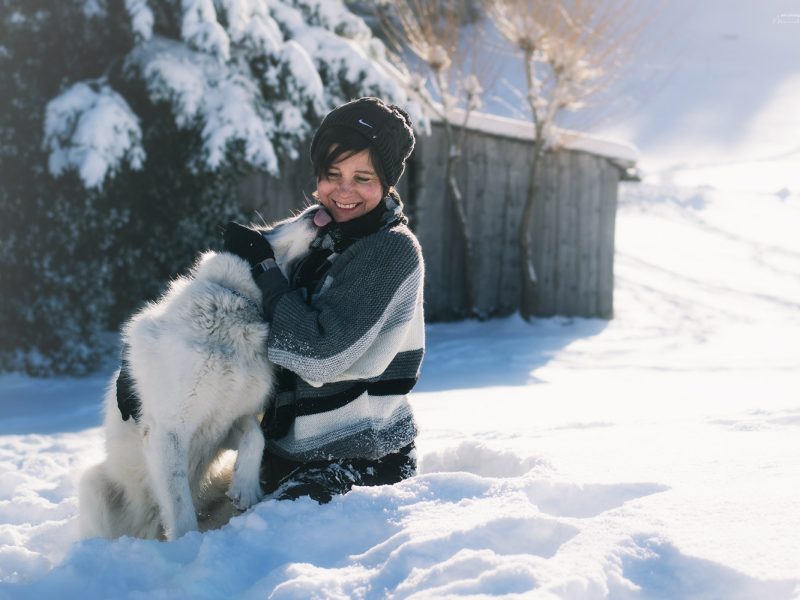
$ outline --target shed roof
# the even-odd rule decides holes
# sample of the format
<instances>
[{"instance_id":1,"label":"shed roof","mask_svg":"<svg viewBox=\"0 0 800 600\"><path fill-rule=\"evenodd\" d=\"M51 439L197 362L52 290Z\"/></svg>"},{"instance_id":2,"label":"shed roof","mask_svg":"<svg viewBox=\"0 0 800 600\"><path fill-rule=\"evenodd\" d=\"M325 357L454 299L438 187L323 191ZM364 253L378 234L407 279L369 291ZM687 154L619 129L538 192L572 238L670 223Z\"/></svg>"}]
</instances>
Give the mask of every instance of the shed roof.
<instances>
[{"instance_id":1,"label":"shed roof","mask_svg":"<svg viewBox=\"0 0 800 600\"><path fill-rule=\"evenodd\" d=\"M608 158L623 169L635 167L640 157L639 151L633 144L626 142L569 130L558 130L561 146L571 150L581 151ZM473 111L470 115L467 125L469 129L502 136L526 140L534 140L534 127L532 122ZM463 119L463 109L453 109L452 114L453 123L460 123ZM438 122L437 117L432 117L431 121Z\"/></svg>"}]
</instances>

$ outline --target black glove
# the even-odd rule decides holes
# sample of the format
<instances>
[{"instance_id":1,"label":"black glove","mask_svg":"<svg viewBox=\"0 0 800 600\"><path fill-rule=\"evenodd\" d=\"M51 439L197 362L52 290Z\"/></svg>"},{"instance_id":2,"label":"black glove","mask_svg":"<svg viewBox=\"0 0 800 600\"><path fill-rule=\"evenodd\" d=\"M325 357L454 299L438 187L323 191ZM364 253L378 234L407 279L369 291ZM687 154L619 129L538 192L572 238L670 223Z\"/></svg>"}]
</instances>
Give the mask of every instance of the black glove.
<instances>
[{"instance_id":1,"label":"black glove","mask_svg":"<svg viewBox=\"0 0 800 600\"><path fill-rule=\"evenodd\" d=\"M251 267L256 265L267 259L274 258L274 251L269 243L260 232L232 221L226 226L224 233L224 250L234 254L248 261Z\"/></svg>"}]
</instances>

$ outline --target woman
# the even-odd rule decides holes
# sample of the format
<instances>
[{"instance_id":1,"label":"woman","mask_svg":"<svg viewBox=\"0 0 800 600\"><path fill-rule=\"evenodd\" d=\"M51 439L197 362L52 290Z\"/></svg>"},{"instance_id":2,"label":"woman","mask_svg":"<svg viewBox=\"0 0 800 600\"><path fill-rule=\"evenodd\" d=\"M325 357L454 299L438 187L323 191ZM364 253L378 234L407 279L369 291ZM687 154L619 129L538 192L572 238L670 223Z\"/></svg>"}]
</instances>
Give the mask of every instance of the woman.
<instances>
[{"instance_id":1,"label":"woman","mask_svg":"<svg viewBox=\"0 0 800 600\"><path fill-rule=\"evenodd\" d=\"M414 442L417 430L406 395L416 383L424 349L423 288L424 271L421 250L402 213L402 203L394 188L416 143L408 116L400 109L375 98L361 98L338 107L327 115L316 132L311 145L311 160L318 187L313 195L321 206L314 222L321 227L307 257L295 269L288 282L277 267L269 243L256 231L231 222L225 232L225 248L250 261L256 282L262 290L265 317L271 324L267 345L269 359L282 368L277 391L262 422L267 444L262 465L262 486L273 498L311 497L322 503L356 485L393 484L416 473Z\"/></svg>"}]
</instances>

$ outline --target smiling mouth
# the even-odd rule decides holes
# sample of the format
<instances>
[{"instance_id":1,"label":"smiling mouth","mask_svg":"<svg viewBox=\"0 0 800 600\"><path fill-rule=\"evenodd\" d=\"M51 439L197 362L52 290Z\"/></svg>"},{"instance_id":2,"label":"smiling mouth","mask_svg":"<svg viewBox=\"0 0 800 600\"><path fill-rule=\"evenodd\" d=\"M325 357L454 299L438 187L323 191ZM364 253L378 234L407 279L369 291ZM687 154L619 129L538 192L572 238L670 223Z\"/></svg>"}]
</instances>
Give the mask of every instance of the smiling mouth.
<instances>
[{"instance_id":1,"label":"smiling mouth","mask_svg":"<svg viewBox=\"0 0 800 600\"><path fill-rule=\"evenodd\" d=\"M347 204L340 203L334 200L334 204L339 208L347 210L352 209L358 205L357 203Z\"/></svg>"}]
</instances>

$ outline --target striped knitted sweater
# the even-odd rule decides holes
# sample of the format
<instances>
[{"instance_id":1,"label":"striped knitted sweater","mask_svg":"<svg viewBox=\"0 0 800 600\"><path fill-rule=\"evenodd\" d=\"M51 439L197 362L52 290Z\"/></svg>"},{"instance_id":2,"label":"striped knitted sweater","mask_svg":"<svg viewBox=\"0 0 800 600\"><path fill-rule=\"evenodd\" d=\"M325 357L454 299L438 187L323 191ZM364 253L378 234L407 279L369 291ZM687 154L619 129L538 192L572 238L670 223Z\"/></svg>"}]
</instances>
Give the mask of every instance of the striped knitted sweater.
<instances>
[{"instance_id":1,"label":"striped knitted sweater","mask_svg":"<svg viewBox=\"0 0 800 600\"><path fill-rule=\"evenodd\" d=\"M416 238L405 224L384 228L357 241L336 256L309 305L300 289L285 293L275 304L267 347L269 360L297 374L296 389L293 396L295 418L284 437L267 440L267 447L273 453L299 461L362 457L376 459L398 450L415 440L417 430L406 394L416 382L424 352L423 292L424 268L421 250Z\"/></svg>"}]
</instances>

